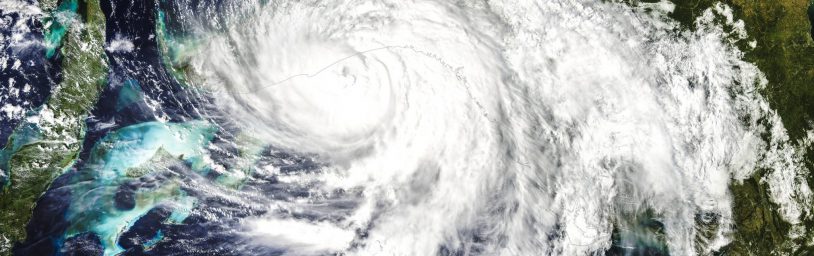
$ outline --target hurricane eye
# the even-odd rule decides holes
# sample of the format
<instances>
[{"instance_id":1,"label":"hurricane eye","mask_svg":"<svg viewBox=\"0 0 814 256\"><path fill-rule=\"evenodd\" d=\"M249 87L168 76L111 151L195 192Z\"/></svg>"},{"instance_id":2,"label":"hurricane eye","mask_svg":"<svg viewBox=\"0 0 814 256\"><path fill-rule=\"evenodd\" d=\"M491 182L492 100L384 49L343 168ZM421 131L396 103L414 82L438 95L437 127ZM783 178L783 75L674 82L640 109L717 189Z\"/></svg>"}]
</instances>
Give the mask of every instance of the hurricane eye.
<instances>
[{"instance_id":1,"label":"hurricane eye","mask_svg":"<svg viewBox=\"0 0 814 256\"><path fill-rule=\"evenodd\" d=\"M810 187L814 134L807 87L814 79L810 60L814 45L801 32L810 29L803 16L802 1L570 0L159 0L0 0L0 189L0 255L719 255L808 255L814 245L814 193Z\"/></svg>"}]
</instances>

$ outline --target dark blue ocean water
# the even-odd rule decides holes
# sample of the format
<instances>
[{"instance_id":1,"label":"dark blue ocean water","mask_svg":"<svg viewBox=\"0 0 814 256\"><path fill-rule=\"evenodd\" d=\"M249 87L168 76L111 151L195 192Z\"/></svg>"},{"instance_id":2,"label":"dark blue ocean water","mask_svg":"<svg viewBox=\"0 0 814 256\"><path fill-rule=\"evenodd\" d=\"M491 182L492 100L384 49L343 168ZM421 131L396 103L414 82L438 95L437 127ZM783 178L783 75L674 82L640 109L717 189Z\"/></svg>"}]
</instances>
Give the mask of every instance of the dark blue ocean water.
<instances>
[{"instance_id":1,"label":"dark blue ocean water","mask_svg":"<svg viewBox=\"0 0 814 256\"><path fill-rule=\"evenodd\" d=\"M193 160L178 161L159 171L139 177L104 180L93 174L102 170L99 166L100 159L121 159L101 157L96 149L106 142L115 142L117 138L135 138L152 132L150 124L160 121L172 124L182 124L204 119L215 127L206 152L216 164L229 168L235 164L237 155L233 132L238 129L219 113L209 97L182 84L168 71L160 53L156 33L159 10L167 14L167 29L174 33L184 33L183 22L176 22L172 18L194 14L196 8L221 8L228 1L214 0L187 0L180 3L168 0L101 0L102 9L106 17L106 43L123 38L129 40L134 46L132 51L109 51L105 54L110 65L107 82L93 109L85 121L87 127L82 149L75 164L52 183L50 188L38 201L27 229L28 238L14 246L14 255L98 255L113 251L126 255L274 255L283 253L282 249L254 245L242 235L241 220L249 217L276 214L311 220L338 219L355 206L356 192L345 191L333 194L322 206L330 210L301 213L270 213L262 204L268 200L290 200L309 197L312 189L306 185L290 184L279 181L277 177L254 173L235 193L242 195L260 195L264 198L243 197L238 200L232 194L215 193L209 188L196 185L216 180L223 174L196 167ZM0 98L13 89L22 90L26 83L31 86L30 91L2 99L2 103L19 105L26 111L35 111L48 99L51 89L61 81L60 63L63 56L46 57L42 46L16 48L6 40L0 40L0 50L25 64L19 69L0 69ZM88 215L104 218L109 210L121 213L136 212L140 193L164 186L173 181L179 181L183 196L151 204L144 213L127 220L128 224L114 242L117 249L106 247L102 232L85 231L75 234L68 233L77 220L69 218L77 211L86 211ZM272 165L279 168L281 173L310 172L318 170L321 164L306 156L267 147L260 154L258 165ZM5 117L0 112L0 146L4 145L11 132L19 125L24 115ZM102 198L110 204L109 208L83 204L87 192L96 188L112 187ZM607 253L611 255L659 255L658 247L631 250L615 246ZM31 31L24 36L35 41L43 41L42 25L36 16L25 19ZM193 209L181 211L172 199L195 198ZM0 17L13 23L22 18L17 14L0 12ZM12 35L13 26L4 25L0 29L4 36ZM456 255L461 253L441 248L441 254ZM6 86L8 79L14 79L14 85ZM195 8L179 9L180 4ZM364 231L360 231L357 237L365 237ZM152 141L138 141L149 145Z\"/></svg>"},{"instance_id":2,"label":"dark blue ocean water","mask_svg":"<svg viewBox=\"0 0 814 256\"><path fill-rule=\"evenodd\" d=\"M171 76L164 67L159 54L156 35L156 20L159 4L153 0L135 1L124 0L120 1L100 1L106 18L106 39L108 43L118 38L127 38L135 45L132 51L106 52L110 67L107 84L86 121L88 127L78 161L71 169L54 181L50 188L38 201L27 229L28 239L14 246L15 255L99 255L105 251L98 235L92 232L67 236L66 231L71 223L66 218L78 183L82 178L83 172L93 172L95 167L85 164L91 159L94 146L112 131L138 124L157 121L160 117L171 123L202 119L201 113L208 110L207 97L189 91ZM245 208L240 203L205 194L190 187L181 188L190 196L198 198L196 208L180 223L168 222L174 209L165 204L159 204L135 220L122 234L117 243L127 255L247 254L253 252L242 246L232 224L241 217L260 214L264 212ZM18 69L1 69L0 74L2 102L21 106L27 111L35 111L47 100L50 90L60 81L59 64L63 55L46 58L44 48L40 46L22 48L11 45L9 40L1 40L0 46L5 55L25 63ZM159 173L146 178L128 180L119 184L114 197L116 209L125 210L135 207L135 192L161 183L163 179L176 178L167 173ZM8 117L0 115L0 143L4 143L24 115ZM43 33L42 26L37 17L29 17L25 21L32 30L24 35L28 40L42 41ZM211 143L222 144L220 148L228 151L229 133L220 129ZM21 19L17 13L5 13L0 9L0 16L9 24ZM8 91L12 89L22 90L25 84L31 85L30 91L10 97ZM177 173L190 172L190 166L182 164L172 167ZM14 28L10 25L0 27L0 33L8 37ZM212 222L212 214L220 215L224 219ZM211 153L218 162L218 154L225 155L223 150ZM257 250L274 253L275 249L258 249ZM7 86L9 78L15 81L11 86ZM216 173L207 178L217 178Z\"/></svg>"}]
</instances>

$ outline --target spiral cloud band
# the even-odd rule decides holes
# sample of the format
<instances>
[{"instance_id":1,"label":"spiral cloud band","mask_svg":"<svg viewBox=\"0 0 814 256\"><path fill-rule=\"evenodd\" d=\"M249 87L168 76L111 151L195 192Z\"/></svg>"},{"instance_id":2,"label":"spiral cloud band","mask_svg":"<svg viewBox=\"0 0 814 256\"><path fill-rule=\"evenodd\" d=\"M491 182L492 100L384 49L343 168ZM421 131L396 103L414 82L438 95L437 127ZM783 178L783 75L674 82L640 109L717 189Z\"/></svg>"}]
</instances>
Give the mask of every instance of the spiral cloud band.
<instances>
[{"instance_id":1,"label":"spiral cloud band","mask_svg":"<svg viewBox=\"0 0 814 256\"><path fill-rule=\"evenodd\" d=\"M244 221L251 242L283 248L291 254L428 255L451 253L498 255L591 254L609 249L615 236L623 243L663 243L676 255L708 253L729 243L733 230L732 201L728 186L762 167L769 170L767 180L773 202L779 205L784 219L793 225L789 235L799 234L799 220L811 196L804 179L799 150L790 145L781 121L757 92L766 82L757 67L745 61L734 43L745 38L742 22L733 19L729 7L720 4L704 12L688 30L666 16L674 7L668 2L632 6L606 1L439 1L419 0L273 1L263 4L236 3L226 15L196 29L206 37L189 63L200 84L246 133L270 146L311 156L322 165L316 171L284 174L272 166L261 170L278 174L285 183L308 187L308 195L295 200L268 199L269 215ZM646 219L658 220L659 228L641 227ZM318 217L304 218L284 213L308 212ZM349 207L334 206L339 194Z\"/></svg>"}]
</instances>

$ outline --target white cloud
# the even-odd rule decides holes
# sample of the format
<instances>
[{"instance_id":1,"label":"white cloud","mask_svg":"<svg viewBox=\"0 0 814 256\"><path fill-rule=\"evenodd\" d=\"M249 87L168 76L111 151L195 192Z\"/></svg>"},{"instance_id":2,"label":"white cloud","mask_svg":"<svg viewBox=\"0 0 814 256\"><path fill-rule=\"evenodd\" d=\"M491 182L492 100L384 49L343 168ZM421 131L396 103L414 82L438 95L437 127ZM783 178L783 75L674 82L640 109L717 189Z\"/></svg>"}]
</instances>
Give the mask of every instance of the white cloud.
<instances>
[{"instance_id":1,"label":"white cloud","mask_svg":"<svg viewBox=\"0 0 814 256\"><path fill-rule=\"evenodd\" d=\"M134 49L134 45L130 39L122 37L118 35L117 35L115 39L110 42L106 48L108 51L113 52L129 52L133 50Z\"/></svg>"},{"instance_id":2,"label":"white cloud","mask_svg":"<svg viewBox=\"0 0 814 256\"><path fill-rule=\"evenodd\" d=\"M255 136L275 146L316 154L334 166L320 173L324 191L359 188L364 191L354 212L346 219L332 223L269 219L250 222L258 227L250 236L264 243L297 251L345 251L353 229L365 230L368 236L348 253L374 255L434 255L442 248L480 251L486 254L527 255L558 253L581 256L609 248L613 224L651 209L664 224L670 250L677 254L707 253L728 243L732 225L732 202L728 187L730 179L748 177L761 159L783 177L795 177L802 173L781 123L756 90L767 82L755 66L740 59L743 54L726 39L745 31L726 31L712 20L717 16L736 24L730 9L719 6L706 11L698 21L698 30L675 34L678 23L666 17L673 5L661 4L651 12L635 11L624 5L587 1L491 1L487 4L449 4L433 2L374 1L312 4L281 2L253 14L252 19L225 20L228 31L211 35L192 60L193 68L206 82L206 87L216 93L218 103ZM771 178L773 201L780 203L792 224L803 206L795 198L793 179ZM698 233L697 214L720 216L711 238ZM768 132L780 143L762 141L759 135ZM695 246L698 239L710 242L707 248ZM767 142L773 144L771 153L764 151ZM769 126L753 121L768 118Z\"/></svg>"}]
</instances>

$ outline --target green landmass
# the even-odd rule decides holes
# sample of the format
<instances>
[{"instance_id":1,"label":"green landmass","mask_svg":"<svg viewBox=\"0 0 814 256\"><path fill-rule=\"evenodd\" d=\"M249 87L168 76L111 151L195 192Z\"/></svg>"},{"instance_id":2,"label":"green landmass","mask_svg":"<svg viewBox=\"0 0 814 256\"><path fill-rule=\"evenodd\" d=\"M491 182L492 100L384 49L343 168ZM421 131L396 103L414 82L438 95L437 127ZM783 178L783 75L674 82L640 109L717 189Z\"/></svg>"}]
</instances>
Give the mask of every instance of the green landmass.
<instances>
[{"instance_id":1,"label":"green landmass","mask_svg":"<svg viewBox=\"0 0 814 256\"><path fill-rule=\"evenodd\" d=\"M162 62L164 67L173 78L183 86L187 86L199 83L202 78L198 77L192 70L193 68L189 62L192 55L195 54L194 49L200 49L200 40L193 39L188 36L178 35L183 33L174 33L168 28L167 23L168 18L165 12L158 10L156 12L156 26L157 42L159 49Z\"/></svg>"},{"instance_id":2,"label":"green landmass","mask_svg":"<svg viewBox=\"0 0 814 256\"><path fill-rule=\"evenodd\" d=\"M727 0L721 1L732 7L736 18L744 20L749 38L738 46L745 54L746 60L757 65L767 78L768 84L761 93L766 97L771 107L779 113L793 143L797 143L805 137L808 130L812 129L814 114L814 43L811 36L811 26L807 12L811 3L807 0L775 0L767 1L745 0ZM802 216L803 223L806 227L806 234L797 239L791 239L788 235L791 225L783 220L778 212L778 206L770 201L768 193L768 185L761 180L768 170L757 170L751 177L741 182L732 182L730 188L732 192L735 205L733 210L736 226L734 241L719 253L730 255L814 255L814 246L809 242L813 236L814 220L811 216ZM673 18L688 26L704 9L719 1L703 0L677 0ZM806 166L811 170L814 157L810 151L805 160ZM745 44L754 39L757 43L753 49ZM807 184L814 184L814 177L809 175Z\"/></svg>"},{"instance_id":3,"label":"green landmass","mask_svg":"<svg viewBox=\"0 0 814 256\"><path fill-rule=\"evenodd\" d=\"M809 0L672 0L676 9L669 15L681 24L684 29L695 29L695 20L707 9L720 2L732 7L735 18L743 20L749 37L737 43L738 48L745 53L745 59L754 64L763 72L768 81L767 86L760 92L782 119L792 143L805 143L806 132L814 126L814 64L814 41L810 15L814 16L814 8ZM750 177L742 181L732 181L730 185L734 201L734 220L736 224L733 242L715 254L722 255L814 255L814 245L811 240L814 235L814 216L802 216L801 220L806 228L805 235L793 240L788 236L791 225L783 220L778 211L779 207L770 200L768 184L761 181L769 170L759 169ZM814 170L814 152L809 149L804 161L808 170ZM622 0L629 4L661 2L658 0ZM814 184L814 174L807 177L808 184ZM753 48L749 42L756 42ZM808 145L794 145L802 148Z\"/></svg>"},{"instance_id":4,"label":"green landmass","mask_svg":"<svg viewBox=\"0 0 814 256\"><path fill-rule=\"evenodd\" d=\"M49 29L48 38L58 45L62 61L63 79L39 113L38 127L20 126L10 138L0 157L0 163L8 171L9 179L0 192L0 255L10 254L10 244L3 241L20 241L25 239L25 228L35 203L53 180L74 161L80 149L84 133L84 118L93 106L106 79L107 65L104 49L104 16L99 7L99 0L65 0L58 4L56 0L45 0L39 4L46 13L70 10L77 13L78 22L57 24ZM696 18L715 3L722 2L734 8L735 17L744 20L749 37L738 45L748 61L757 65L769 81L762 93L781 117L792 141L799 142L814 125L814 44L809 16L814 12L808 0L674 0L677 9L670 15L688 29L692 29ZM733 182L730 186L735 204L734 215L736 226L733 242L717 253L727 255L814 255L814 247L810 243L814 228L814 216L801 217L808 233L795 241L787 236L791 225L783 221L769 197L767 184L760 182L767 170L757 170L751 177L741 182ZM814 152L809 151L804 162L809 169L814 169ZM746 43L753 40L758 44L753 48ZM814 184L814 176L809 175L808 184ZM73 2L77 8L71 8Z\"/></svg>"},{"instance_id":5,"label":"green landmass","mask_svg":"<svg viewBox=\"0 0 814 256\"><path fill-rule=\"evenodd\" d=\"M108 66L104 50L105 36L105 18L100 8L99 0L64 0L58 5L54 0L40 2L44 12L65 14L65 11L75 11L74 22L62 22L70 26L64 27L58 25L47 28L46 34L63 34L55 37L61 41L60 53L63 71L61 83L52 90L52 94L37 114L30 116L29 120L34 119L33 124L22 123L10 137L6 147L0 154L0 162L8 173L9 179L0 192L0 251L0 255L6 255L11 253L12 242L26 239L25 228L37 199L45 192L53 180L75 161L82 144L84 133L84 118L94 105L106 78Z\"/></svg>"}]
</instances>

